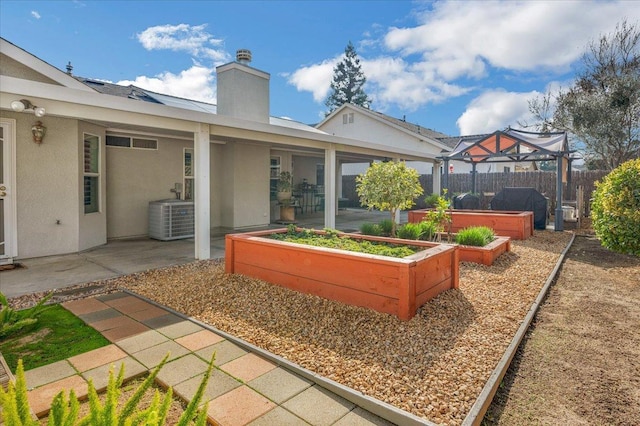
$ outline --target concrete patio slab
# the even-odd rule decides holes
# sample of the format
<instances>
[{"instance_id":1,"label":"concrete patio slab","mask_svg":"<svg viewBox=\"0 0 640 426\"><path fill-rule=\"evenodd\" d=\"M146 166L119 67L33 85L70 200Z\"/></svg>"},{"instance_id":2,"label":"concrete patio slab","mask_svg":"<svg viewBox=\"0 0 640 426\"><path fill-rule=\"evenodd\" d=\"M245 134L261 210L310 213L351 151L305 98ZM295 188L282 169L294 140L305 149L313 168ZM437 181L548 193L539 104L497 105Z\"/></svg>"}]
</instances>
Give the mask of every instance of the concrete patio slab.
<instances>
[{"instance_id":1,"label":"concrete patio slab","mask_svg":"<svg viewBox=\"0 0 640 426\"><path fill-rule=\"evenodd\" d=\"M203 330L175 339L176 342L185 347L191 351L196 351L224 340L224 338L215 333L208 330Z\"/></svg>"},{"instance_id":2,"label":"concrete patio slab","mask_svg":"<svg viewBox=\"0 0 640 426\"><path fill-rule=\"evenodd\" d=\"M212 400L242 385L241 383L230 376L219 370L214 369L207 383L202 400L203 403ZM173 387L175 394L186 400L191 400L195 394L202 380L202 374L180 383Z\"/></svg>"},{"instance_id":3,"label":"concrete patio slab","mask_svg":"<svg viewBox=\"0 0 640 426\"><path fill-rule=\"evenodd\" d=\"M274 403L246 386L241 386L215 399L210 402L208 412L209 418L222 426L242 426L264 414L276 407Z\"/></svg>"},{"instance_id":4,"label":"concrete patio slab","mask_svg":"<svg viewBox=\"0 0 640 426\"><path fill-rule=\"evenodd\" d=\"M72 357L68 359L69 363L79 372L84 372L103 365L107 365L122 359L126 357L128 354L113 344L103 347L78 355Z\"/></svg>"},{"instance_id":5,"label":"concrete patio slab","mask_svg":"<svg viewBox=\"0 0 640 426\"><path fill-rule=\"evenodd\" d=\"M150 330L134 336L123 339L117 342L117 346L118 346L128 353L135 353L168 341L169 339L155 330Z\"/></svg>"},{"instance_id":6,"label":"concrete patio slab","mask_svg":"<svg viewBox=\"0 0 640 426\"><path fill-rule=\"evenodd\" d=\"M313 383L285 369L278 367L247 383L248 385L276 403L281 404L291 398L313 385Z\"/></svg>"},{"instance_id":7,"label":"concrete patio slab","mask_svg":"<svg viewBox=\"0 0 640 426\"><path fill-rule=\"evenodd\" d=\"M281 405L304 420L314 425L323 426L330 426L344 416L356 406L354 404L316 385L305 390L301 393Z\"/></svg>"},{"instance_id":8,"label":"concrete patio slab","mask_svg":"<svg viewBox=\"0 0 640 426\"><path fill-rule=\"evenodd\" d=\"M138 377L147 373L148 369L131 357L129 356L115 362L108 364L86 371L81 374L86 381L93 380L94 388L99 392L107 388L110 372L113 371L114 377L118 376L121 366L124 365L124 382L128 381L134 378Z\"/></svg>"},{"instance_id":9,"label":"concrete patio slab","mask_svg":"<svg viewBox=\"0 0 640 426\"><path fill-rule=\"evenodd\" d=\"M167 387L176 385L196 376L201 377L205 372L207 370L208 364L193 354L189 354L185 356L169 362L161 369L157 377L157 379L162 385Z\"/></svg>"},{"instance_id":10,"label":"concrete patio slab","mask_svg":"<svg viewBox=\"0 0 640 426\"><path fill-rule=\"evenodd\" d=\"M277 407L249 423L248 426L271 426L275 425L282 426L308 426L309 424L285 409L281 407Z\"/></svg>"},{"instance_id":11,"label":"concrete patio slab","mask_svg":"<svg viewBox=\"0 0 640 426\"><path fill-rule=\"evenodd\" d=\"M248 352L237 345L227 340L223 341L195 352L196 354L208 362L215 352L215 358L214 365L219 366L224 364L248 353Z\"/></svg>"},{"instance_id":12,"label":"concrete patio slab","mask_svg":"<svg viewBox=\"0 0 640 426\"><path fill-rule=\"evenodd\" d=\"M359 407L357 407L348 413L334 424L333 426L394 426L392 423L373 414Z\"/></svg>"},{"instance_id":13,"label":"concrete patio slab","mask_svg":"<svg viewBox=\"0 0 640 426\"><path fill-rule=\"evenodd\" d=\"M155 346L154 346L132 354L132 356L148 368L151 369L157 366L168 353L169 355L168 361L178 358L185 355L190 352L187 349L172 341L168 341Z\"/></svg>"},{"instance_id":14,"label":"concrete patio slab","mask_svg":"<svg viewBox=\"0 0 640 426\"><path fill-rule=\"evenodd\" d=\"M219 367L232 376L244 382L250 381L278 367L273 363L253 353L248 353Z\"/></svg>"},{"instance_id":15,"label":"concrete patio slab","mask_svg":"<svg viewBox=\"0 0 640 426\"><path fill-rule=\"evenodd\" d=\"M72 389L78 398L85 398L88 392L88 384L79 374L49 383L34 389L27 392L30 406L33 412L39 417L46 415L50 408L51 403L54 397L64 388L68 393Z\"/></svg>"},{"instance_id":16,"label":"concrete patio slab","mask_svg":"<svg viewBox=\"0 0 640 426\"><path fill-rule=\"evenodd\" d=\"M157 329L159 332L172 339L175 339L181 337L200 331L205 330L202 327L190 321L183 321L170 325L163 327Z\"/></svg>"}]
</instances>

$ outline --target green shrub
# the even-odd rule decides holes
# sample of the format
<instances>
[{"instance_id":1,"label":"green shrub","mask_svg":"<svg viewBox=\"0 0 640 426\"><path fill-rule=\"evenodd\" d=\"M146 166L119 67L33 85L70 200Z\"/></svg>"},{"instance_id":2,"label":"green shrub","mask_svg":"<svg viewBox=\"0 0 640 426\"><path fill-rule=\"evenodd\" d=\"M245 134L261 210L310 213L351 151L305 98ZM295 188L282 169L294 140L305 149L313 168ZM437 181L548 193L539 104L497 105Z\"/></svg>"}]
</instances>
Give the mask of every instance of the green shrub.
<instances>
[{"instance_id":1,"label":"green shrub","mask_svg":"<svg viewBox=\"0 0 640 426\"><path fill-rule=\"evenodd\" d=\"M377 224L369 223L363 223L360 227L360 232L365 235L380 236L382 235L382 231L381 227Z\"/></svg>"},{"instance_id":2,"label":"green shrub","mask_svg":"<svg viewBox=\"0 0 640 426\"><path fill-rule=\"evenodd\" d=\"M427 221L423 221L417 224L420 228L420 235L419 239L421 240L430 241L434 239L436 235L437 231L436 226L433 222Z\"/></svg>"},{"instance_id":3,"label":"green shrub","mask_svg":"<svg viewBox=\"0 0 640 426\"><path fill-rule=\"evenodd\" d=\"M603 246L613 251L640 256L640 159L626 161L603 178L601 182L596 182L596 186L591 203L591 209L592 225L596 235L600 240Z\"/></svg>"},{"instance_id":4,"label":"green shrub","mask_svg":"<svg viewBox=\"0 0 640 426\"><path fill-rule=\"evenodd\" d=\"M390 236L392 235L392 231L395 225L393 221L390 219L383 219L379 224L381 231L383 236Z\"/></svg>"},{"instance_id":5,"label":"green shrub","mask_svg":"<svg viewBox=\"0 0 640 426\"><path fill-rule=\"evenodd\" d=\"M430 194L425 197L424 200L426 208L434 208L438 205L439 195L437 194Z\"/></svg>"},{"instance_id":6,"label":"green shrub","mask_svg":"<svg viewBox=\"0 0 640 426\"><path fill-rule=\"evenodd\" d=\"M36 323L37 321L37 317L46 307L43 305L52 297L53 293L50 293L39 301L34 307L20 312L16 311L11 308L5 295L0 291L0 338L5 338L12 334L17 332Z\"/></svg>"},{"instance_id":7,"label":"green shrub","mask_svg":"<svg viewBox=\"0 0 640 426\"><path fill-rule=\"evenodd\" d=\"M472 227L465 228L459 231L456 236L456 243L464 245L474 246L478 246L482 247L488 244L494 240L494 233L492 229L485 226L476 226Z\"/></svg>"},{"instance_id":8,"label":"green shrub","mask_svg":"<svg viewBox=\"0 0 640 426\"><path fill-rule=\"evenodd\" d=\"M397 232L399 238L403 239L418 240L421 234L421 228L419 224L411 223L407 223L400 227Z\"/></svg>"},{"instance_id":9,"label":"green shrub","mask_svg":"<svg viewBox=\"0 0 640 426\"><path fill-rule=\"evenodd\" d=\"M150 388L159 372L166 362L168 354L135 391L120 410L117 406L124 377L124 364L121 365L117 379L111 369L104 402L100 402L92 380L89 381L89 401L90 413L79 420L79 401L72 389L67 399L64 389L54 397L49 415L48 426L63 426L85 425L100 426L144 424L150 426L160 426L165 424L172 397L172 389L168 388L163 400L157 390L150 407L144 410L137 408L145 392ZM19 360L16 375L16 383L10 381L7 392L0 386L0 405L5 424L19 426L35 426L40 423L32 419L30 406L27 397L27 389L22 360ZM214 355L196 393L179 419L178 426L190 425L194 419L197 426L206 426L207 410L206 405L198 412L199 405L214 364Z\"/></svg>"}]
</instances>

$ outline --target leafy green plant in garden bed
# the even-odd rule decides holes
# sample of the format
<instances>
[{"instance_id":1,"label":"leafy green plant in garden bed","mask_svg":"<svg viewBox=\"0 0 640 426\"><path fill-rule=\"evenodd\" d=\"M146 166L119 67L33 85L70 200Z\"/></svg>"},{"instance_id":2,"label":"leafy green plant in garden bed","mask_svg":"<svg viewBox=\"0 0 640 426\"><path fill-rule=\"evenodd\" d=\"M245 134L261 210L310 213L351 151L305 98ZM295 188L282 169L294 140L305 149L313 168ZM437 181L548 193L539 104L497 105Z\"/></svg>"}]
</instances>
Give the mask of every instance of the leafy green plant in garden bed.
<instances>
[{"instance_id":1,"label":"leafy green plant in garden bed","mask_svg":"<svg viewBox=\"0 0 640 426\"><path fill-rule=\"evenodd\" d=\"M462 229L456 234L455 242L462 245L475 246L482 247L488 244L493 241L495 237L494 232L491 228L484 226L475 226Z\"/></svg>"},{"instance_id":2,"label":"leafy green plant in garden bed","mask_svg":"<svg viewBox=\"0 0 640 426\"><path fill-rule=\"evenodd\" d=\"M1 339L0 350L12 371L16 368L19 358L23 359L25 369L29 370L40 366L45 365L79 354L108 345L109 341L93 328L85 324L82 320L59 305L51 305L39 313L37 322L30 326L15 333L8 337ZM16 312L19 318L28 318L31 314L31 309Z\"/></svg>"},{"instance_id":3,"label":"leafy green plant in garden bed","mask_svg":"<svg viewBox=\"0 0 640 426\"><path fill-rule=\"evenodd\" d=\"M421 248L405 245L400 245L382 242L376 242L351 238L343 235L335 230L325 230L325 234L317 234L313 230L305 229L296 230L295 226L290 226L287 233L275 234L270 235L272 239L277 240L313 246L331 248L349 251L401 258L414 254L422 249Z\"/></svg>"}]
</instances>

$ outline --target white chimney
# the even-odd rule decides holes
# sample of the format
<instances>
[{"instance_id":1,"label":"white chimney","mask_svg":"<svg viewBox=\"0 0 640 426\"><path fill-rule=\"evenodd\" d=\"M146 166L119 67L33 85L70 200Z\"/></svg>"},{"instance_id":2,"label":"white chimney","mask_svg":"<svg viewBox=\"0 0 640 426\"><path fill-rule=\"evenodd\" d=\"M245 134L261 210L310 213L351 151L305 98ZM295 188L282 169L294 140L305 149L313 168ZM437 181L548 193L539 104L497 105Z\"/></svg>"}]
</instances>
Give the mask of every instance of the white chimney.
<instances>
[{"instance_id":1,"label":"white chimney","mask_svg":"<svg viewBox=\"0 0 640 426\"><path fill-rule=\"evenodd\" d=\"M225 115L258 122L269 123L270 110L269 105L269 86L270 74L248 66L252 58L251 51L246 49L239 49L236 53L236 61L217 67L217 114Z\"/></svg>"}]
</instances>

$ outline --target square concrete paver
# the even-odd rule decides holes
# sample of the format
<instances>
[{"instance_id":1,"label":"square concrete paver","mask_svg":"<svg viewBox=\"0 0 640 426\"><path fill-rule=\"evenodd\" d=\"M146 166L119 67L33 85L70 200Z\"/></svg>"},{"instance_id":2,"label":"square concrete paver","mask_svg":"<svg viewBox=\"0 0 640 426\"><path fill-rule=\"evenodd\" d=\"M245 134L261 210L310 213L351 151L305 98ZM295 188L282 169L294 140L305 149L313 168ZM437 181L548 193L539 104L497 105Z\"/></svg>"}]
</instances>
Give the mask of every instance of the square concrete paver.
<instances>
[{"instance_id":1,"label":"square concrete paver","mask_svg":"<svg viewBox=\"0 0 640 426\"><path fill-rule=\"evenodd\" d=\"M219 366L239 357L248 353L248 352L237 345L227 340L225 340L202 349L196 352L196 355L202 357L205 361L209 362L214 352L215 354L215 358L214 365Z\"/></svg>"},{"instance_id":2,"label":"square concrete paver","mask_svg":"<svg viewBox=\"0 0 640 426\"><path fill-rule=\"evenodd\" d=\"M158 317L151 318L141 321L142 323L151 328L157 329L178 323L184 321L183 318L174 314L169 313L162 316Z\"/></svg>"},{"instance_id":3,"label":"square concrete paver","mask_svg":"<svg viewBox=\"0 0 640 426\"><path fill-rule=\"evenodd\" d=\"M141 299L135 296L131 295L127 295L119 298L109 299L111 300L105 300L104 303L119 310L123 307L131 304L135 304L141 302L147 303Z\"/></svg>"},{"instance_id":4,"label":"square concrete paver","mask_svg":"<svg viewBox=\"0 0 640 426\"><path fill-rule=\"evenodd\" d=\"M121 340L117 342L117 346L118 346L128 353L132 354L168 341L168 338L154 330L150 330Z\"/></svg>"},{"instance_id":5,"label":"square concrete paver","mask_svg":"<svg viewBox=\"0 0 640 426\"><path fill-rule=\"evenodd\" d=\"M63 360L26 371L25 372L25 377L27 388L34 388L77 374L76 370L72 366L67 360Z\"/></svg>"},{"instance_id":6,"label":"square concrete paver","mask_svg":"<svg viewBox=\"0 0 640 426\"><path fill-rule=\"evenodd\" d=\"M149 310L153 308L160 310L160 308L158 308L154 305L140 299L135 298L137 300L118 306L114 306L114 308L125 314L133 317L133 315L140 312ZM166 312L165 312L154 316L160 316Z\"/></svg>"},{"instance_id":7,"label":"square concrete paver","mask_svg":"<svg viewBox=\"0 0 640 426\"><path fill-rule=\"evenodd\" d=\"M253 353L249 353L220 366L220 368L232 376L245 382L252 380L278 367L273 363Z\"/></svg>"},{"instance_id":8,"label":"square concrete paver","mask_svg":"<svg viewBox=\"0 0 640 426\"><path fill-rule=\"evenodd\" d=\"M169 361L180 357L190 352L186 349L173 341L168 341L132 354L134 358L150 369L158 365L167 354L170 354L168 361Z\"/></svg>"},{"instance_id":9,"label":"square concrete paver","mask_svg":"<svg viewBox=\"0 0 640 426\"><path fill-rule=\"evenodd\" d=\"M129 318L128 324L109 329L101 332L105 338L112 342L117 342L124 339L131 337L150 330L149 328L142 324Z\"/></svg>"},{"instance_id":10,"label":"square concrete paver","mask_svg":"<svg viewBox=\"0 0 640 426\"><path fill-rule=\"evenodd\" d=\"M317 386L312 386L291 399L285 402L282 406L311 424L320 426L325 425L331 425L344 416L356 406L354 404Z\"/></svg>"},{"instance_id":11,"label":"square concrete paver","mask_svg":"<svg viewBox=\"0 0 640 426\"><path fill-rule=\"evenodd\" d=\"M203 394L202 403L207 402L220 396L242 385L241 383L230 376L219 370L213 369L208 381ZM175 393L186 400L191 400L194 396L201 382L203 375L199 375L181 383L173 387Z\"/></svg>"},{"instance_id":12,"label":"square concrete paver","mask_svg":"<svg viewBox=\"0 0 640 426\"><path fill-rule=\"evenodd\" d=\"M280 404L312 386L312 382L289 371L283 368L279 367L268 372L255 379L248 382L248 385L275 402Z\"/></svg>"},{"instance_id":13,"label":"square concrete paver","mask_svg":"<svg viewBox=\"0 0 640 426\"><path fill-rule=\"evenodd\" d=\"M192 351L196 351L224 340L223 337L208 330L204 329L203 330L175 339L176 342L188 349Z\"/></svg>"},{"instance_id":14,"label":"square concrete paver","mask_svg":"<svg viewBox=\"0 0 640 426\"><path fill-rule=\"evenodd\" d=\"M51 402L55 396L59 393L61 389L65 389L68 392L73 389L78 398L85 398L88 392L88 384L81 376L75 375L45 385L32 390L28 392L28 396L29 404L35 414L39 417L43 416L49 411Z\"/></svg>"},{"instance_id":15,"label":"square concrete paver","mask_svg":"<svg viewBox=\"0 0 640 426\"><path fill-rule=\"evenodd\" d=\"M123 315L118 311L109 307L106 309L102 310L85 314L78 315L78 317L82 319L85 323L90 324L104 320L106 320Z\"/></svg>"},{"instance_id":16,"label":"square concrete paver","mask_svg":"<svg viewBox=\"0 0 640 426\"><path fill-rule=\"evenodd\" d=\"M174 386L191 378L197 376L201 376L206 370L208 366L203 360L192 354L189 354L185 356L169 362L163 366L156 379L166 387L170 386Z\"/></svg>"},{"instance_id":17,"label":"square concrete paver","mask_svg":"<svg viewBox=\"0 0 640 426\"><path fill-rule=\"evenodd\" d=\"M110 372L113 371L114 377L117 378L121 367L124 363L124 382L144 374L149 370L131 357L127 357L113 363L107 364L87 371L81 374L87 381L92 380L95 389L100 392L106 388L109 380Z\"/></svg>"},{"instance_id":18,"label":"square concrete paver","mask_svg":"<svg viewBox=\"0 0 640 426\"><path fill-rule=\"evenodd\" d=\"M276 407L276 408L259 417L250 423L249 426L271 426L275 425L282 426L308 426L309 424L285 409L281 407Z\"/></svg>"},{"instance_id":19,"label":"square concrete paver","mask_svg":"<svg viewBox=\"0 0 640 426\"><path fill-rule=\"evenodd\" d=\"M128 355L122 350L113 344L103 347L69 358L68 360L78 371L82 372L90 370L97 367L111 363L126 357Z\"/></svg>"},{"instance_id":20,"label":"square concrete paver","mask_svg":"<svg viewBox=\"0 0 640 426\"><path fill-rule=\"evenodd\" d=\"M156 329L161 333L172 339L174 339L203 330L204 328L190 321L184 320L174 324Z\"/></svg>"},{"instance_id":21,"label":"square concrete paver","mask_svg":"<svg viewBox=\"0 0 640 426\"><path fill-rule=\"evenodd\" d=\"M210 402L208 412L209 418L213 420L222 426L239 426L244 425L273 409L276 405L264 397L246 386L241 386L217 398Z\"/></svg>"},{"instance_id":22,"label":"square concrete paver","mask_svg":"<svg viewBox=\"0 0 640 426\"><path fill-rule=\"evenodd\" d=\"M128 315L133 318L139 321L143 321L149 319L163 316L167 314L167 311L161 308L154 306L150 306L149 308L129 313Z\"/></svg>"},{"instance_id":23,"label":"square concrete paver","mask_svg":"<svg viewBox=\"0 0 640 426\"><path fill-rule=\"evenodd\" d=\"M102 302L94 298L84 298L86 299L81 299L62 303L62 306L68 310L76 315L86 314L110 308L109 306Z\"/></svg>"},{"instance_id":24,"label":"square concrete paver","mask_svg":"<svg viewBox=\"0 0 640 426\"><path fill-rule=\"evenodd\" d=\"M333 426L394 426L394 424L371 413L359 407L356 408L336 422Z\"/></svg>"}]
</instances>

